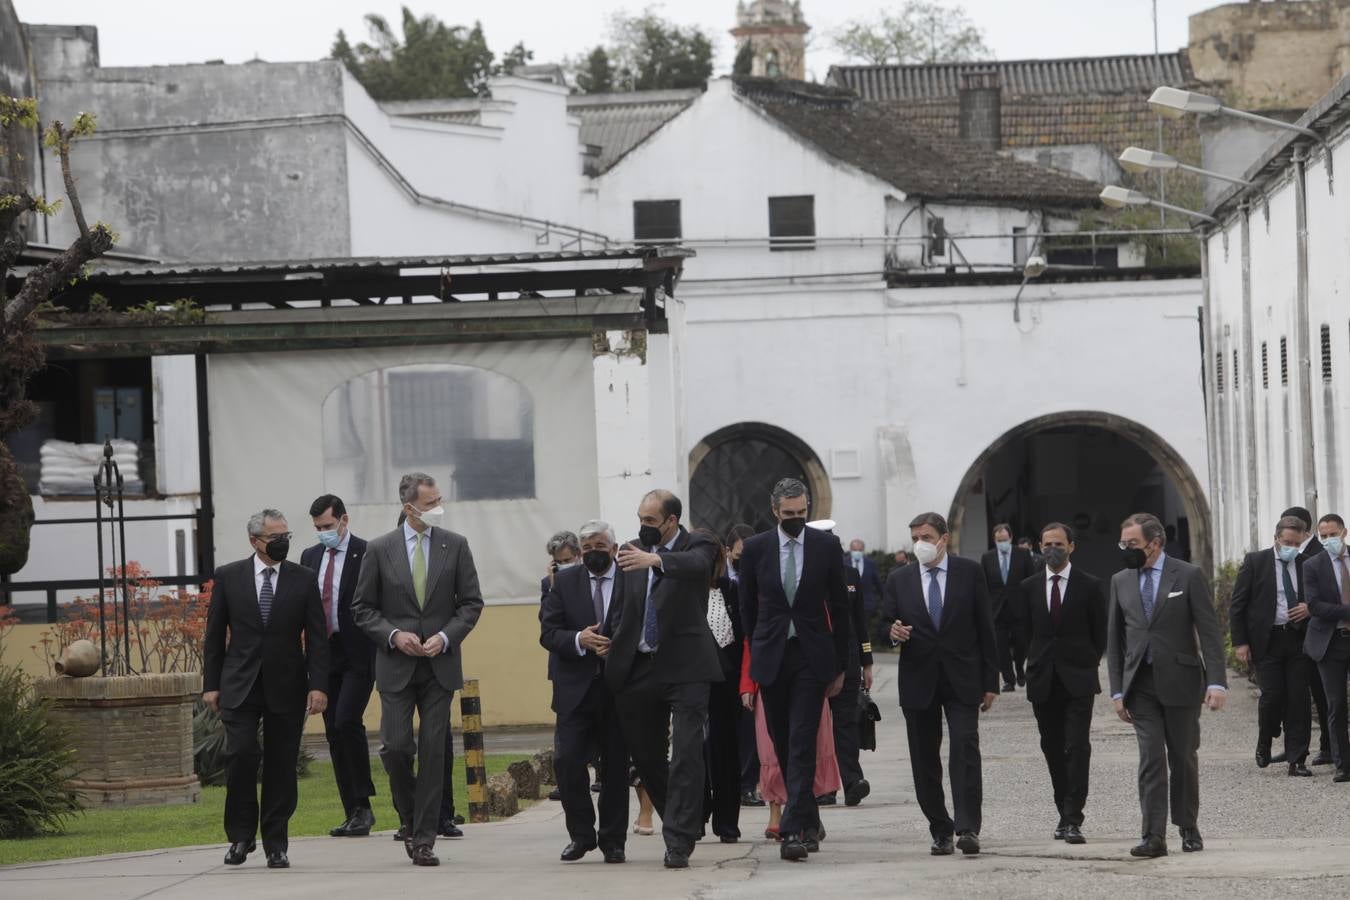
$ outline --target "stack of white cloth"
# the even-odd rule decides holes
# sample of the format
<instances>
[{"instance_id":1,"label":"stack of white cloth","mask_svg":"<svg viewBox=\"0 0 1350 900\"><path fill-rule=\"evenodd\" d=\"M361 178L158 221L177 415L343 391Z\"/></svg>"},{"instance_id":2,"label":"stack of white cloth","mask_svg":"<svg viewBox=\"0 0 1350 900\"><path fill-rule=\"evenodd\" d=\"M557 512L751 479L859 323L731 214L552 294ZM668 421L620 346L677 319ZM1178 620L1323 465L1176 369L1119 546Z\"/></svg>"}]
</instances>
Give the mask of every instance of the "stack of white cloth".
<instances>
[{"instance_id":1,"label":"stack of white cloth","mask_svg":"<svg viewBox=\"0 0 1350 900\"><path fill-rule=\"evenodd\" d=\"M94 476L104 462L104 444L79 444L55 440L46 440L40 450L40 469L39 492L44 495L92 494L94 490ZM144 490L139 474L139 451L136 442L119 439L112 440L113 458L124 481L124 494L142 494Z\"/></svg>"}]
</instances>

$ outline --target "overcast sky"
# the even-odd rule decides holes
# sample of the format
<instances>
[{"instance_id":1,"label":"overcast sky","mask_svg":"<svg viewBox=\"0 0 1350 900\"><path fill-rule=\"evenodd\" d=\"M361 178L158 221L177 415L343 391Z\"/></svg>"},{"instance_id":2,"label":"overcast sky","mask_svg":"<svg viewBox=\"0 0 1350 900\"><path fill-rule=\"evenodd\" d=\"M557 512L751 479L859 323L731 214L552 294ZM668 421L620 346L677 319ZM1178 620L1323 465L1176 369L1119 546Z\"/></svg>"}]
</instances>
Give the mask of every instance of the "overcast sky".
<instances>
[{"instance_id":1,"label":"overcast sky","mask_svg":"<svg viewBox=\"0 0 1350 900\"><path fill-rule=\"evenodd\" d=\"M353 43L366 37L363 15L375 11L398 23L401 4L382 0L230 0L207 3L194 0L13 0L22 22L92 25L99 29L102 65L121 66L201 62L212 58L237 63L257 57L270 61L312 60L327 56L337 29L345 29ZM995 58L1006 59L1145 53L1153 51L1152 0L963 0L962 7L984 31ZM643 0L490 0L481 4L423 1L410 4L415 14L433 14L450 24L481 20L491 48L499 55L519 40L536 53L535 62L557 61L580 53L604 40L608 20L617 11L639 12L644 6ZM844 22L888 7L877 0L802 0L803 13L813 28L807 75L823 81L830 65L841 61L829 37ZM717 73L728 71L735 49L727 32L734 24L736 0L682 0L653 5L665 17L709 30L717 44ZM1218 4L1221 0L1157 0L1159 43L1163 51L1179 49L1187 43L1187 16Z\"/></svg>"}]
</instances>

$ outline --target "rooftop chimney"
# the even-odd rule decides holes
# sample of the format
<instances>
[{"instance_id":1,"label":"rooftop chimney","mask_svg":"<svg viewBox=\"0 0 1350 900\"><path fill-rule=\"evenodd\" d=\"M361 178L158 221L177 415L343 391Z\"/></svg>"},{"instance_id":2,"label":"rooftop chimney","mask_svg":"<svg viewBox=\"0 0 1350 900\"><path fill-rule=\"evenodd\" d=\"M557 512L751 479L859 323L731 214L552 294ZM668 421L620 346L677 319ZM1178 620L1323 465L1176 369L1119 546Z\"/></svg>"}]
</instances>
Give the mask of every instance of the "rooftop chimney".
<instances>
[{"instance_id":1,"label":"rooftop chimney","mask_svg":"<svg viewBox=\"0 0 1350 900\"><path fill-rule=\"evenodd\" d=\"M999 73L995 70L970 70L960 73L960 107L959 132L961 139L991 150L1001 149L1001 89Z\"/></svg>"}]
</instances>

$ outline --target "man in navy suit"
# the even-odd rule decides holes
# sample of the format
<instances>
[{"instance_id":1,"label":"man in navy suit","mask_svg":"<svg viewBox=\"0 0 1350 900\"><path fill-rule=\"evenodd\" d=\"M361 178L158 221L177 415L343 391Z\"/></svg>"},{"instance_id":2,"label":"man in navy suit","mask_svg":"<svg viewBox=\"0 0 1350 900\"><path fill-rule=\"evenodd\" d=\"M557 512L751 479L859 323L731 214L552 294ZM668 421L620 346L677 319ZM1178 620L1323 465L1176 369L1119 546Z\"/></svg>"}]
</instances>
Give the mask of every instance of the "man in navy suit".
<instances>
[{"instance_id":1,"label":"man in navy suit","mask_svg":"<svg viewBox=\"0 0 1350 900\"><path fill-rule=\"evenodd\" d=\"M317 573L330 647L328 705L323 716L335 776L346 819L329 833L333 837L368 836L375 822L370 801L375 792L371 776L369 749L363 717L372 691L375 646L354 622L350 608L367 542L351 533L346 505L336 495L326 494L316 499L309 509L319 543L303 551L300 564Z\"/></svg>"},{"instance_id":2,"label":"man in navy suit","mask_svg":"<svg viewBox=\"0 0 1350 900\"><path fill-rule=\"evenodd\" d=\"M979 563L948 554L949 531L945 518L931 511L915 518L910 524L915 562L890 574L884 588L883 613L891 622L890 641L902 646L899 664L900 704L904 713L917 799L928 820L933 840L930 852L934 855L952 855L954 833L963 854L979 854L982 804L982 778L977 713L990 709L999 691L994 627L986 580ZM948 724L951 781L955 818L948 814L942 783L941 745L944 714Z\"/></svg>"},{"instance_id":3,"label":"man in navy suit","mask_svg":"<svg viewBox=\"0 0 1350 900\"><path fill-rule=\"evenodd\" d=\"M558 570L540 611L541 644L554 658L552 708L556 715L555 768L570 841L560 856L565 863L579 860L598 845L607 863L623 863L628 811L628 755L613 694L603 675L611 641L621 617L624 575L614 562L616 543L612 529L606 522L590 521L578 531L583 565ZM594 746L600 746L601 783L598 833L587 768Z\"/></svg>"},{"instance_id":4,"label":"man in navy suit","mask_svg":"<svg viewBox=\"0 0 1350 900\"><path fill-rule=\"evenodd\" d=\"M1318 537L1325 551L1308 559L1303 568L1305 599L1311 614L1304 646L1308 656L1315 661L1326 693L1331 749L1336 771L1333 781L1341 783L1350 781L1350 740L1348 736L1346 679L1350 664L1350 559L1347 555L1347 530L1342 516L1327 513L1318 521Z\"/></svg>"},{"instance_id":5,"label":"man in navy suit","mask_svg":"<svg viewBox=\"0 0 1350 900\"><path fill-rule=\"evenodd\" d=\"M760 686L766 721L785 780L787 799L780 824L780 857L797 862L818 849L822 832L817 801L812 789L816 767L816 744L824 699L840 693L849 656L848 595L844 580L842 547L835 535L806 527L809 500L805 485L796 478L780 479L771 492L771 506L779 525L744 541L740 570L740 597L742 625L750 640L750 676ZM754 705L754 696L748 693L741 698L748 708Z\"/></svg>"}]
</instances>

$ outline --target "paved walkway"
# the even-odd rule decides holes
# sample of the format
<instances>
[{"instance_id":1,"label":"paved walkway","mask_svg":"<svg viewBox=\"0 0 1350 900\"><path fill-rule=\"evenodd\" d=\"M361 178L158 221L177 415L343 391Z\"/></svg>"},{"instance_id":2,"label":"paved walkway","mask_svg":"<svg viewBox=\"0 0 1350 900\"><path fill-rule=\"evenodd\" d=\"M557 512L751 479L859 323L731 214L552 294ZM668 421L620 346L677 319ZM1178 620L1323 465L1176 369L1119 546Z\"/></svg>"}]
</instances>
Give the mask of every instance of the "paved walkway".
<instances>
[{"instance_id":1,"label":"paved walkway","mask_svg":"<svg viewBox=\"0 0 1350 900\"><path fill-rule=\"evenodd\" d=\"M981 724L985 782L984 854L973 858L928 856L926 826L912 796L902 720L895 705L894 661L881 657L877 690L885 719L878 728L882 751L863 756L874 793L860 808L824 810L828 838L821 853L798 865L780 862L776 846L758 837L735 845L700 843L689 871L665 871L659 837L629 837L627 865L606 867L595 853L579 864L563 865L556 858L566 841L558 804L543 802L508 821L466 827L466 839L439 843L440 869L416 869L386 834L378 839L305 838L292 841L290 871L270 872L259 854L238 870L221 865L224 844L0 869L0 897L45 900L89 898L284 898L379 897L449 891L466 897L547 898L602 895L622 898L875 897L1155 897L1184 891L1188 897L1326 897L1350 892L1350 785L1334 785L1325 766L1311 779L1289 779L1280 765L1257 771L1251 759L1255 728L1255 693L1238 680L1226 711L1203 716L1201 827L1208 848L1201 854L1181 854L1175 830L1168 836L1174 855L1158 861L1132 860L1126 851L1137 840L1138 808L1134 790L1135 745L1132 731L1114 717L1108 701L1099 697L1093 734L1092 791L1087 810L1087 845L1073 848L1051 840L1055 819L1031 710L1022 693L1002 697ZM742 831L755 838L767 817L764 810L743 810Z\"/></svg>"}]
</instances>

